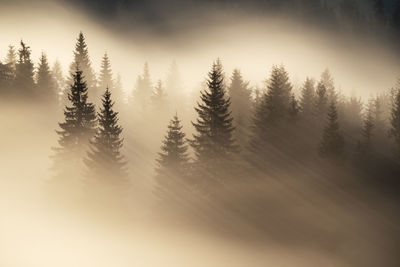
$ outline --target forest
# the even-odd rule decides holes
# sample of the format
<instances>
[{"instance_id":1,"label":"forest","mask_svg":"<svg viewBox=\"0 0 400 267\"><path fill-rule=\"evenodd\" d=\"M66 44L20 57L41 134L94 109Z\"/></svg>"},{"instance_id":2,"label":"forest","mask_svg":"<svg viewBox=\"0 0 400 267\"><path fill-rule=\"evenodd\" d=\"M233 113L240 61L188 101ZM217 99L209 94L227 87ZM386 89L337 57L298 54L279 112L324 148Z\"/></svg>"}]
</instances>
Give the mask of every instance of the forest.
<instances>
[{"instance_id":1,"label":"forest","mask_svg":"<svg viewBox=\"0 0 400 267\"><path fill-rule=\"evenodd\" d=\"M187 67L172 59L165 71L165 78L156 79L152 71L152 62L140 62L142 70L135 78L134 88L127 88L124 77L113 68L112 50L105 50L97 72L90 55L89 35L82 31L70 43L73 59L66 72L60 60L48 57L44 49L36 61L29 43L22 38L17 45L9 45L0 56L0 108L2 127L3 192L29 186L24 179L18 180L16 173L39 181L38 194L47 208L62 218L70 216L90 222L88 228L98 225L118 229L118 235L140 237L144 247L161 237L173 243L187 232L196 233L196 237L188 237L188 244L199 242L192 250L208 256L202 249L220 241L198 239L197 234L239 244L237 249L241 251L246 244L251 244L252 253L279 250L277 258L288 258L286 265L276 258L270 266L294 266L296 252L313 251L302 255L309 260L297 266L398 266L400 259L397 254L399 242L400 138L400 73L390 88L378 88L367 96L349 88L343 88L327 66L316 76L314 72L299 82L283 62L265 62L265 76L260 87L243 75L253 70L237 67L228 73L225 69L225 59L217 55L202 72L194 72L203 81L190 92L183 81ZM343 1L336 14L325 1L318 1L318 12L326 22L352 20L352 31L357 31L366 21L372 25L369 34L387 34L389 42L396 42L400 18L400 5L389 13L383 1L375 1L367 14L356 9L353 1ZM203 266L201 258L196 264L188 253L186 261L148 263L142 266ZM229 250L220 253L217 246L211 257L221 257L221 262L209 266L224 266L236 261ZM265 266L265 258L249 254L250 262L239 261L231 266ZM29 210L31 206L20 199L18 194L15 202ZM132 262L119 259L116 266L128 266ZM304 9L313 13L315 6L311 4ZM44 220L43 229L54 223ZM379 72L375 77L365 77L365 81L377 79ZM307 63L301 63L303 69L307 72ZM13 194L4 193L5 200ZM39 174L29 173L36 168ZM329 23L321 27L332 27ZM185 243L179 248L184 251Z\"/></svg>"}]
</instances>

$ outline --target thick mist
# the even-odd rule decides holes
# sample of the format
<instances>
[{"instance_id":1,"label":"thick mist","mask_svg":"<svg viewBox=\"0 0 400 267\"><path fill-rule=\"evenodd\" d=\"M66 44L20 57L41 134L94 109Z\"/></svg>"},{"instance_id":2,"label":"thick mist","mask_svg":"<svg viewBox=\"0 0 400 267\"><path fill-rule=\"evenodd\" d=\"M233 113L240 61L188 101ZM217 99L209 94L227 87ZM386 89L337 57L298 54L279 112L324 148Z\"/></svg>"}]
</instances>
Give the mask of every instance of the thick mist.
<instances>
[{"instance_id":1,"label":"thick mist","mask_svg":"<svg viewBox=\"0 0 400 267\"><path fill-rule=\"evenodd\" d=\"M204 17L190 19L192 10L178 20L164 14L154 18L147 13L136 19L126 10L113 6L109 15L104 14L104 5L96 7L86 3L84 8L75 1L0 1L0 62L4 64L9 44L18 50L22 39L30 48L36 73L41 52L46 52L50 67L59 60L66 83L57 103L51 103L33 96L1 97L0 107L0 267L99 266L211 266L308 266L398 266L397 249L399 232L398 221L398 159L394 156L395 142L388 134L396 99L400 66L397 48L386 35L326 28L298 20L291 14L273 15L252 15L251 10L230 9L226 12L204 7ZM104 180L91 188L86 169L76 170L75 191L66 184L53 184L54 156L60 146L60 123L65 122L65 107L70 105L66 97L75 81L70 72L79 32L84 34L92 66L98 80L101 75L105 51L110 60L114 84L118 73L121 77L121 96L110 90L121 131L121 150L127 173L124 185L112 187ZM202 151L194 143L201 119L204 92L210 89L213 72L216 85L222 76L223 99L231 98L231 105L225 114L233 115L232 129L220 142L235 138L232 157L221 156L198 164ZM169 137L175 136L171 129L185 133L181 138L187 146L188 165L178 174L178 167L160 176L161 155ZM325 131L330 120L339 123L345 140L344 159L327 159L320 155ZM265 118L266 92L282 87L282 109L291 111L276 120ZM305 116L306 92L309 88L314 97L325 91L324 108L314 110ZM382 116L381 121L376 118L372 141L376 146L373 156L365 143L368 112ZM98 88L97 96L88 88L88 101L94 103L96 112L101 113L105 88ZM86 164L87 150L74 152L64 163L75 160L82 165ZM235 68L241 75L236 81L245 92L234 97ZM165 90L169 103L163 106L156 89ZM163 12L174 12L172 6L159 5ZM151 89L145 96L140 94L140 88ZM174 114L181 120L173 129ZM262 142L255 137L269 139L272 142ZM274 72L278 81L274 88ZM268 128L267 121L277 128ZM175 176L189 181L174 180ZM168 87L178 89L173 94Z\"/></svg>"}]
</instances>

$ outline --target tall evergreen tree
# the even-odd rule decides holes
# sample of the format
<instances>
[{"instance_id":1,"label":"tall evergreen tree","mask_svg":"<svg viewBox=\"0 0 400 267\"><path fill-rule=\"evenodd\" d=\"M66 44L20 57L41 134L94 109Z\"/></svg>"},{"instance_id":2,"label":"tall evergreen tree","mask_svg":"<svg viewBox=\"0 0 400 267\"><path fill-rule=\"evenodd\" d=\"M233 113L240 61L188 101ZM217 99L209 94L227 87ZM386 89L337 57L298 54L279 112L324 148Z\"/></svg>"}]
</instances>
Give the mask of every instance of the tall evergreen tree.
<instances>
[{"instance_id":1,"label":"tall evergreen tree","mask_svg":"<svg viewBox=\"0 0 400 267\"><path fill-rule=\"evenodd\" d=\"M133 100L135 104L135 106L140 107L142 111L146 109L149 103L152 93L153 89L151 80L150 75L149 68L147 62L146 62L144 66L143 73L142 75L138 76L135 89L133 92Z\"/></svg>"},{"instance_id":2,"label":"tall evergreen tree","mask_svg":"<svg viewBox=\"0 0 400 267\"><path fill-rule=\"evenodd\" d=\"M223 163L230 159L232 155L237 150L233 136L234 128L232 124L233 120L229 111L230 105L230 101L225 95L224 81L221 62L218 59L213 65L211 70L208 75L207 90L201 92L201 101L195 109L198 115L197 121L192 123L196 131L190 143L195 152L196 158L196 162L209 175L216 175L216 173Z\"/></svg>"},{"instance_id":3,"label":"tall evergreen tree","mask_svg":"<svg viewBox=\"0 0 400 267\"><path fill-rule=\"evenodd\" d=\"M394 96L392 107L391 118L391 123L390 136L394 139L395 145L395 151L397 158L400 163L400 80L399 82L399 86L396 90Z\"/></svg>"},{"instance_id":4,"label":"tall evergreen tree","mask_svg":"<svg viewBox=\"0 0 400 267\"><path fill-rule=\"evenodd\" d=\"M339 158L343 156L344 148L344 138L341 132L340 133L340 128L338 118L338 114L335 102L332 101L329 107L327 118L327 123L324 129L323 134L322 140L320 144L320 148L319 149L321 156L329 158Z\"/></svg>"},{"instance_id":5,"label":"tall evergreen tree","mask_svg":"<svg viewBox=\"0 0 400 267\"><path fill-rule=\"evenodd\" d=\"M70 101L70 105L65 107L64 113L65 121L59 124L60 130L56 131L59 136L59 146L53 150L55 150L53 169L55 173L55 178L62 178L57 180L72 186L76 187L77 179L79 179L83 168L83 159L86 153L89 143L90 138L92 138L95 132L96 121L96 117L94 105L88 102L88 91L86 83L83 79L82 72L78 70L73 76L74 82L71 86L68 95L68 100Z\"/></svg>"},{"instance_id":6,"label":"tall evergreen tree","mask_svg":"<svg viewBox=\"0 0 400 267\"><path fill-rule=\"evenodd\" d=\"M102 60L100 73L99 78L99 88L109 88L112 92L114 88L114 83L112 75L111 64L107 53L105 53Z\"/></svg>"},{"instance_id":7,"label":"tall evergreen tree","mask_svg":"<svg viewBox=\"0 0 400 267\"><path fill-rule=\"evenodd\" d=\"M232 115L234 119L235 132L234 135L239 145L243 147L247 144L248 140L249 132L250 120L251 122L252 106L251 91L248 87L249 83L243 80L241 73L237 68L232 73L230 86L228 88L229 95L231 102Z\"/></svg>"},{"instance_id":8,"label":"tall evergreen tree","mask_svg":"<svg viewBox=\"0 0 400 267\"><path fill-rule=\"evenodd\" d=\"M6 64L9 64L13 71L14 73L16 70L17 58L17 54L13 45L9 45L7 55L5 61Z\"/></svg>"},{"instance_id":9,"label":"tall evergreen tree","mask_svg":"<svg viewBox=\"0 0 400 267\"><path fill-rule=\"evenodd\" d=\"M336 91L333 78L329 70L330 69L325 69L325 70L321 75L320 83L321 83L325 86L327 99L328 99L328 103L330 103L333 101L338 101L338 95Z\"/></svg>"},{"instance_id":10,"label":"tall evergreen tree","mask_svg":"<svg viewBox=\"0 0 400 267\"><path fill-rule=\"evenodd\" d=\"M58 98L55 80L54 79L51 73L46 54L42 52L37 70L36 76L37 84L37 88L38 92L41 97L42 100L47 101L55 105L57 104Z\"/></svg>"},{"instance_id":11,"label":"tall evergreen tree","mask_svg":"<svg viewBox=\"0 0 400 267\"><path fill-rule=\"evenodd\" d=\"M82 74L86 81L88 89L89 94L92 101L97 100L100 95L97 91L97 83L96 79L95 74L91 65L91 61L89 55L88 49L85 38L82 32L80 32L75 46L74 55L74 61L70 66L70 70L71 76L69 80L69 84L73 82L73 75L77 69L81 70L83 74Z\"/></svg>"},{"instance_id":12,"label":"tall evergreen tree","mask_svg":"<svg viewBox=\"0 0 400 267\"><path fill-rule=\"evenodd\" d=\"M364 117L361 134L362 135L362 139L360 143L360 148L362 153L368 153L371 149L372 144L373 132L375 127L374 122L374 100L371 99L368 104L366 110Z\"/></svg>"},{"instance_id":13,"label":"tall evergreen tree","mask_svg":"<svg viewBox=\"0 0 400 267\"><path fill-rule=\"evenodd\" d=\"M16 75L14 83L14 89L16 94L25 95L25 96L29 95L33 95L35 85L34 82L34 66L31 60L31 51L29 46L27 46L21 39L20 43L21 47L18 52L19 59L16 65Z\"/></svg>"},{"instance_id":14,"label":"tall evergreen tree","mask_svg":"<svg viewBox=\"0 0 400 267\"><path fill-rule=\"evenodd\" d=\"M325 86L323 82L319 82L317 87L316 94L315 109L316 115L318 119L323 118L327 112L328 104L328 100L327 91Z\"/></svg>"},{"instance_id":15,"label":"tall evergreen tree","mask_svg":"<svg viewBox=\"0 0 400 267\"><path fill-rule=\"evenodd\" d=\"M265 160L268 153L269 155L269 148L271 145L280 146L284 139L284 135L288 133L286 128L288 122L292 117L294 109L294 104L291 91L292 89L288 74L282 65L282 67L274 66L271 73L271 76L267 84L267 92L262 96L261 103L257 106L253 122L253 131L250 143L250 148L256 156L257 160Z\"/></svg>"},{"instance_id":16,"label":"tall evergreen tree","mask_svg":"<svg viewBox=\"0 0 400 267\"><path fill-rule=\"evenodd\" d=\"M154 111L159 112L161 113L157 115L163 115L164 112L164 114L168 111L167 109L168 105L167 104L167 94L166 94L162 84L162 80L158 80L156 87L154 89L153 93L151 97L151 103Z\"/></svg>"},{"instance_id":17,"label":"tall evergreen tree","mask_svg":"<svg viewBox=\"0 0 400 267\"><path fill-rule=\"evenodd\" d=\"M159 155L157 172L158 176L162 176L161 179L168 179L168 176L183 176L187 170L189 160L188 151L188 147L185 141L185 135L182 131L182 126L180 121L177 115L175 115L168 126L168 130L162 145ZM159 181L158 180L159 184L170 183L167 181Z\"/></svg>"},{"instance_id":18,"label":"tall evergreen tree","mask_svg":"<svg viewBox=\"0 0 400 267\"><path fill-rule=\"evenodd\" d=\"M301 114L304 119L309 119L313 116L315 109L315 95L314 80L311 79L307 77L305 81L301 91L300 104Z\"/></svg>"},{"instance_id":19,"label":"tall evergreen tree","mask_svg":"<svg viewBox=\"0 0 400 267\"><path fill-rule=\"evenodd\" d=\"M123 139L121 138L122 128L118 123L118 112L113 111L113 103L110 90L107 88L102 98L102 107L98 115L98 126L97 131L91 143L91 149L87 154L85 161L88 171L88 177L94 179L99 179L106 184L122 186L127 182L126 178L127 174L125 167L126 163L124 157L121 153L121 149L123 145Z\"/></svg>"}]
</instances>

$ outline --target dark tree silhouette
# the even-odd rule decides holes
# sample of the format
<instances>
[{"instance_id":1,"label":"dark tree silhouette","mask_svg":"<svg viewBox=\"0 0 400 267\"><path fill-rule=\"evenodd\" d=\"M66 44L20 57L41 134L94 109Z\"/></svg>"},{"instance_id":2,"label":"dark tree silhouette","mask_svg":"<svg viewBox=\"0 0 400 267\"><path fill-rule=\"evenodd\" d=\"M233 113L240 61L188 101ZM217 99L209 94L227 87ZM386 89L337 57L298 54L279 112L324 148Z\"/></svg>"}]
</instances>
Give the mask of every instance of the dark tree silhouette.
<instances>
[{"instance_id":1,"label":"dark tree silhouette","mask_svg":"<svg viewBox=\"0 0 400 267\"><path fill-rule=\"evenodd\" d=\"M35 88L34 79L34 66L31 60L31 52L30 47L26 45L23 41L20 41L21 47L18 52L19 59L16 65L16 75L14 83L14 90L17 95L32 96L34 92L34 86Z\"/></svg>"},{"instance_id":2,"label":"dark tree silhouette","mask_svg":"<svg viewBox=\"0 0 400 267\"><path fill-rule=\"evenodd\" d=\"M231 102L232 115L234 119L235 132L234 136L238 143L242 148L246 146L248 141L250 122L251 122L252 106L251 91L248 87L248 82L244 81L240 72L238 69L235 69L232 74L230 87L229 85L228 89L229 95Z\"/></svg>"},{"instance_id":3,"label":"dark tree silhouette","mask_svg":"<svg viewBox=\"0 0 400 267\"><path fill-rule=\"evenodd\" d=\"M185 141L185 135L182 131L182 126L177 115L175 115L168 126L168 130L161 147L161 151L157 160L158 166L156 170L156 178L157 184L155 194L163 200L170 200L183 192L189 184L186 180L189 171L188 164L189 164L188 147Z\"/></svg>"},{"instance_id":4,"label":"dark tree silhouette","mask_svg":"<svg viewBox=\"0 0 400 267\"><path fill-rule=\"evenodd\" d=\"M269 147L272 145L280 146L286 132L287 132L285 128L288 122L297 111L296 110L297 103L295 103L291 93L292 87L289 81L288 73L286 71L283 66L274 66L271 73L271 76L267 84L267 93L263 95L260 104L257 106L253 122L253 131L250 143L250 149L255 155L253 156L259 160L266 160L269 153Z\"/></svg>"},{"instance_id":5,"label":"dark tree silhouette","mask_svg":"<svg viewBox=\"0 0 400 267\"><path fill-rule=\"evenodd\" d=\"M37 87L38 93L43 101L46 101L54 105L57 105L58 101L58 97L57 93L56 84L54 79L51 73L46 54L42 52L37 70Z\"/></svg>"},{"instance_id":6,"label":"dark tree silhouette","mask_svg":"<svg viewBox=\"0 0 400 267\"><path fill-rule=\"evenodd\" d=\"M69 84L73 82L73 76L76 70L78 69L82 71L82 74L85 78L87 85L90 98L92 102L96 102L96 101L100 95L97 91L96 83L97 85L95 74L91 65L91 61L89 55L88 49L85 38L82 32L80 32L75 46L74 55L74 60L70 67L70 74L72 75L69 80Z\"/></svg>"},{"instance_id":7,"label":"dark tree silhouette","mask_svg":"<svg viewBox=\"0 0 400 267\"><path fill-rule=\"evenodd\" d=\"M123 140L121 137L122 127L118 125L118 112L113 111L113 103L110 90L107 88L102 98L102 107L98 115L98 125L96 133L90 145L91 149L87 154L85 161L88 171L87 176L92 179L99 180L109 185L116 185L120 186L126 184L127 171L125 167L126 163L124 157L121 153L121 149L123 145Z\"/></svg>"},{"instance_id":8,"label":"dark tree silhouette","mask_svg":"<svg viewBox=\"0 0 400 267\"><path fill-rule=\"evenodd\" d=\"M319 149L321 156L329 158L339 158L343 156L344 148L344 138L340 131L340 128L338 118L338 114L335 102L332 101L329 107L327 118L327 123L324 129L323 134L322 140L320 144L320 148Z\"/></svg>"},{"instance_id":9,"label":"dark tree silhouette","mask_svg":"<svg viewBox=\"0 0 400 267\"><path fill-rule=\"evenodd\" d=\"M81 71L77 70L73 76L74 82L71 86L68 95L70 105L65 107L64 114L66 120L58 125L62 129L56 132L59 136L59 147L55 148L54 162L53 169L55 173L55 178L59 178L75 180L80 177L83 167L82 162L88 148L90 138L92 138L95 132L96 121L95 106L87 101L88 95L88 90L86 84L83 79Z\"/></svg>"},{"instance_id":10,"label":"dark tree silhouette","mask_svg":"<svg viewBox=\"0 0 400 267\"><path fill-rule=\"evenodd\" d=\"M209 176L218 176L217 172L221 169L224 164L232 158L231 156L236 152L237 148L233 136L234 128L232 124L233 120L229 111L230 105L230 101L225 95L224 80L221 63L218 59L213 65L211 70L208 75L207 89L201 92L200 101L195 109L198 115L197 121L192 123L196 131L191 141L190 139L190 144L194 150L196 157L196 163L199 168L198 171L204 172Z\"/></svg>"}]
</instances>

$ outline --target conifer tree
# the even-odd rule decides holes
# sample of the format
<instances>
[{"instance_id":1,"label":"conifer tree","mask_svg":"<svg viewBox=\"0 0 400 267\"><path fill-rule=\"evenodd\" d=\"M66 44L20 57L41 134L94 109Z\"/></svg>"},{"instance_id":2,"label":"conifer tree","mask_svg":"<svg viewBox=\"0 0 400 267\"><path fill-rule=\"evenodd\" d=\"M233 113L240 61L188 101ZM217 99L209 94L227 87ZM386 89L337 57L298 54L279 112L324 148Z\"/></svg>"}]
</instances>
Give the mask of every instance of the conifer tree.
<instances>
[{"instance_id":1,"label":"conifer tree","mask_svg":"<svg viewBox=\"0 0 400 267\"><path fill-rule=\"evenodd\" d=\"M85 81L83 80L82 71L78 70L73 76L74 82L71 86L68 94L68 98L70 105L66 106L64 111L65 121L59 124L60 130L56 131L59 136L59 146L53 150L55 150L53 169L55 173L55 178L63 178L62 180L70 179L76 181L80 177L83 167L82 162L88 147L90 138L92 138L95 132L96 121L96 117L94 105L88 102L88 90Z\"/></svg>"},{"instance_id":2,"label":"conifer tree","mask_svg":"<svg viewBox=\"0 0 400 267\"><path fill-rule=\"evenodd\" d=\"M395 145L395 150L396 156L399 162L400 162L400 88L397 88L395 92L392 106L391 117L391 123L390 136L394 139ZM400 81L399 84L400 86Z\"/></svg>"},{"instance_id":3,"label":"conifer tree","mask_svg":"<svg viewBox=\"0 0 400 267\"><path fill-rule=\"evenodd\" d=\"M315 97L314 80L311 79L307 77L305 81L301 91L300 104L300 108L302 117L307 120L311 118L314 114L315 108Z\"/></svg>"},{"instance_id":4,"label":"conifer tree","mask_svg":"<svg viewBox=\"0 0 400 267\"><path fill-rule=\"evenodd\" d=\"M138 76L135 89L133 92L133 100L136 106L141 108L141 111L144 111L148 105L152 94L152 89L153 89L151 80L150 75L149 68L147 62L146 62L144 66L143 73L142 75Z\"/></svg>"},{"instance_id":5,"label":"conifer tree","mask_svg":"<svg viewBox=\"0 0 400 267\"><path fill-rule=\"evenodd\" d=\"M317 118L320 120L321 116L323 119L327 111L328 105L328 100L327 91L325 86L323 82L319 82L317 88L316 93L315 110Z\"/></svg>"},{"instance_id":6,"label":"conifer tree","mask_svg":"<svg viewBox=\"0 0 400 267\"><path fill-rule=\"evenodd\" d=\"M213 65L211 70L208 75L207 89L201 92L200 101L195 109L198 115L197 121L192 123L196 131L190 143L195 152L197 163L207 170L209 175L213 175L221 165L220 163L230 159L232 155L237 150L233 136L234 129L230 112L230 100L225 95L224 81L221 62L218 59Z\"/></svg>"},{"instance_id":7,"label":"conifer tree","mask_svg":"<svg viewBox=\"0 0 400 267\"><path fill-rule=\"evenodd\" d=\"M74 60L70 67L71 78L69 79L69 83L73 83L73 76L76 70L78 69L82 71L82 74L86 81L90 98L91 98L93 103L95 99L96 101L100 95L97 91L97 83L96 79L95 74L91 65L91 61L89 55L88 49L85 38L82 32L80 32L75 46L74 55Z\"/></svg>"},{"instance_id":8,"label":"conifer tree","mask_svg":"<svg viewBox=\"0 0 400 267\"><path fill-rule=\"evenodd\" d=\"M36 75L37 75L36 80L37 78L37 88L38 92L41 97L41 99L48 102L56 105L58 100L57 98L58 98L56 86L55 81L51 73L46 54L42 52L39 62Z\"/></svg>"},{"instance_id":9,"label":"conifer tree","mask_svg":"<svg viewBox=\"0 0 400 267\"><path fill-rule=\"evenodd\" d=\"M112 76L111 64L107 53L105 53L102 60L100 73L99 78L99 88L109 88L112 92L114 88L114 84Z\"/></svg>"},{"instance_id":10,"label":"conifer tree","mask_svg":"<svg viewBox=\"0 0 400 267\"><path fill-rule=\"evenodd\" d=\"M185 140L185 134L182 130L182 125L176 113L168 125L168 130L161 147L161 151L157 160L158 165L156 169L156 187L155 194L163 201L172 201L176 201L182 205L183 195L191 185L188 182L189 160L188 151L188 147Z\"/></svg>"},{"instance_id":11,"label":"conifer tree","mask_svg":"<svg viewBox=\"0 0 400 267\"><path fill-rule=\"evenodd\" d=\"M327 118L327 123L324 129L323 134L322 140L320 144L320 148L319 149L321 156L329 158L339 158L343 156L344 148L344 138L340 131L340 128L338 118L338 114L335 102L332 101L329 107Z\"/></svg>"},{"instance_id":12,"label":"conifer tree","mask_svg":"<svg viewBox=\"0 0 400 267\"><path fill-rule=\"evenodd\" d=\"M296 104L292 96L292 87L287 73L283 66L280 67L274 66L271 73L271 76L267 84L267 91L263 96L260 103L256 108L255 115L253 121L253 131L250 143L250 148L257 158L263 161L268 153L268 146L273 144L279 146L281 141L284 139L283 137L287 132L286 126L294 113Z\"/></svg>"},{"instance_id":13,"label":"conifer tree","mask_svg":"<svg viewBox=\"0 0 400 267\"><path fill-rule=\"evenodd\" d=\"M123 145L123 139L121 138L122 128L118 123L118 113L113 110L114 103L111 98L111 91L107 88L102 98L102 107L98 115L98 125L96 133L91 143L91 148L87 155L85 161L88 171L87 176L92 179L99 179L106 184L122 186L127 182L126 179L127 173L125 168L126 162L123 155L121 153L121 149Z\"/></svg>"},{"instance_id":14,"label":"conifer tree","mask_svg":"<svg viewBox=\"0 0 400 267\"><path fill-rule=\"evenodd\" d=\"M8 64L12 69L14 73L16 70L17 58L17 54L13 45L9 45L8 48L7 57L6 55L5 63Z\"/></svg>"},{"instance_id":15,"label":"conifer tree","mask_svg":"<svg viewBox=\"0 0 400 267\"><path fill-rule=\"evenodd\" d=\"M0 62L0 95L4 96L9 95L11 87L13 81L14 75L13 68L12 70L11 64L4 64Z\"/></svg>"},{"instance_id":16,"label":"conifer tree","mask_svg":"<svg viewBox=\"0 0 400 267\"><path fill-rule=\"evenodd\" d=\"M161 79L160 81L159 79L156 86L154 89L153 93L151 97L151 101L152 105L154 111L163 112L167 112L167 105L166 98L167 96L163 87Z\"/></svg>"},{"instance_id":17,"label":"conifer tree","mask_svg":"<svg viewBox=\"0 0 400 267\"><path fill-rule=\"evenodd\" d=\"M16 65L16 75L14 83L14 90L16 90L16 93L21 95L21 94L26 96L33 95L35 83L34 85L34 66L31 60L31 51L29 46L27 46L21 39L21 47L18 52L19 59Z\"/></svg>"},{"instance_id":18,"label":"conifer tree","mask_svg":"<svg viewBox=\"0 0 400 267\"><path fill-rule=\"evenodd\" d=\"M187 170L187 165L189 161L188 150L185 140L185 135L182 131L182 126L180 121L176 113L168 126L168 130L162 145L161 150L159 154L159 158L157 161L159 165L157 169L158 176L172 176L176 175L180 176L184 175ZM161 179L167 179L169 178L163 177ZM161 180L159 183L163 183Z\"/></svg>"},{"instance_id":19,"label":"conifer tree","mask_svg":"<svg viewBox=\"0 0 400 267\"><path fill-rule=\"evenodd\" d=\"M324 85L325 87L328 103L330 103L333 101L338 101L338 95L335 89L334 81L330 72L329 69L325 69L325 71L321 74L321 78L320 83Z\"/></svg>"},{"instance_id":20,"label":"conifer tree","mask_svg":"<svg viewBox=\"0 0 400 267\"><path fill-rule=\"evenodd\" d=\"M362 136L362 140L360 143L360 148L362 153L368 153L371 149L373 135L374 127L375 129L374 120L374 100L371 99L368 104L366 110L366 111L363 122L362 130L361 132Z\"/></svg>"},{"instance_id":21,"label":"conifer tree","mask_svg":"<svg viewBox=\"0 0 400 267\"><path fill-rule=\"evenodd\" d=\"M240 72L238 69L235 69L232 74L231 79L231 83L228 88L229 96L231 101L231 105L232 115L234 119L235 132L234 136L238 143L243 147L247 144L249 133L248 131L249 129L252 111L252 106L251 91L248 87L248 82L244 81Z\"/></svg>"}]
</instances>

